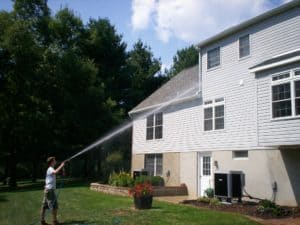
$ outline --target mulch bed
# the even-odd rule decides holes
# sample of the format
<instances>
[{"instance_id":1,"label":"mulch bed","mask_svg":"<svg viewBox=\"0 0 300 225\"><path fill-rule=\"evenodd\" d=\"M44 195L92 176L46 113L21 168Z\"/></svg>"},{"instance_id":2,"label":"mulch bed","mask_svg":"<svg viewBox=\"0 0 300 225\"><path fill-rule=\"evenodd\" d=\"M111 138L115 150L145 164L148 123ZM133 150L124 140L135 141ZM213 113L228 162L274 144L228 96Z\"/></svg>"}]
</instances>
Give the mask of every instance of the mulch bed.
<instances>
[{"instance_id":1,"label":"mulch bed","mask_svg":"<svg viewBox=\"0 0 300 225\"><path fill-rule=\"evenodd\" d=\"M288 218L293 217L300 217L300 207L284 207L286 206L281 207L284 213L280 216L276 216L272 211L267 210L262 213L257 210L259 206L259 204L254 202L250 202L244 201L240 203L224 204L222 203L218 205L211 205L208 203L202 202L195 200L186 200L181 203L186 204L187 204L202 208L206 208L215 210L224 211L243 214L246 215L254 217L258 217L264 219Z\"/></svg>"}]
</instances>

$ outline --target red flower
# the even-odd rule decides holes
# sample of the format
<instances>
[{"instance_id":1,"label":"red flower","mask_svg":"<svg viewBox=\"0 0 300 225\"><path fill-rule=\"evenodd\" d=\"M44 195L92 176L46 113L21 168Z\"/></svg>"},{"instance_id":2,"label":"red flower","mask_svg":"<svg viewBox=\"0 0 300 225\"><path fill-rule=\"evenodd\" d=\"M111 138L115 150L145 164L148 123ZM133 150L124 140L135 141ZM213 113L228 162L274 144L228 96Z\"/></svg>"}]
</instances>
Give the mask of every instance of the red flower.
<instances>
[{"instance_id":1,"label":"red flower","mask_svg":"<svg viewBox=\"0 0 300 225\"><path fill-rule=\"evenodd\" d=\"M136 184L133 188L129 189L129 195L131 195L135 197L150 196L154 195L153 194L153 188L151 184L152 183L146 182L141 184Z\"/></svg>"}]
</instances>

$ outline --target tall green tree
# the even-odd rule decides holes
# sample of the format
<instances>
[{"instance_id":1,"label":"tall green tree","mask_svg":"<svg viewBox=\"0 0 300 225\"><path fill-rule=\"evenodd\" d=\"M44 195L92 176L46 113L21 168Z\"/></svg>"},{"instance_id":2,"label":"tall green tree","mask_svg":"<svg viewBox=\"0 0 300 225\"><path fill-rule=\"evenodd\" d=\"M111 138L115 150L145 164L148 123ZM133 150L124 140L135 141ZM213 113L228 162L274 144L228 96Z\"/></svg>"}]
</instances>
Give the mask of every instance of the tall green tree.
<instances>
[{"instance_id":1,"label":"tall green tree","mask_svg":"<svg viewBox=\"0 0 300 225\"><path fill-rule=\"evenodd\" d=\"M198 51L195 46L191 46L177 51L175 56L173 58L173 63L170 69L166 71L166 75L170 77L173 77L184 69L194 66L194 65L198 64L198 59L199 55Z\"/></svg>"},{"instance_id":2,"label":"tall green tree","mask_svg":"<svg viewBox=\"0 0 300 225\"><path fill-rule=\"evenodd\" d=\"M124 92L123 96L125 96L124 100L126 107L127 111L131 109L148 96L159 87L167 80L167 77L163 76L160 71L161 65L160 59L154 57L150 47L145 44L139 39L134 45L132 50L128 53L127 64L127 68L128 80L126 83L128 84L127 88L124 88Z\"/></svg>"}]
</instances>

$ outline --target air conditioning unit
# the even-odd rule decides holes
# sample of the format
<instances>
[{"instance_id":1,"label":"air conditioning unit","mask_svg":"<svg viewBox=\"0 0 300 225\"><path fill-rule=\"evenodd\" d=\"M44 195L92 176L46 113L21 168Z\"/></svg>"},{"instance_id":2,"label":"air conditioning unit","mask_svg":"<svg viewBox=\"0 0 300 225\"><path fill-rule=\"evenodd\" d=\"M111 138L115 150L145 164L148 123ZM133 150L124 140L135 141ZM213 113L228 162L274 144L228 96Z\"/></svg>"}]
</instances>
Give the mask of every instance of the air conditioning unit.
<instances>
[{"instance_id":1,"label":"air conditioning unit","mask_svg":"<svg viewBox=\"0 0 300 225\"><path fill-rule=\"evenodd\" d=\"M226 199L226 201L231 202L232 198L236 198L240 201L241 201L242 195L242 188L244 181L244 174L240 171L230 171L228 172L215 172L214 176L215 196L221 199Z\"/></svg>"}]
</instances>

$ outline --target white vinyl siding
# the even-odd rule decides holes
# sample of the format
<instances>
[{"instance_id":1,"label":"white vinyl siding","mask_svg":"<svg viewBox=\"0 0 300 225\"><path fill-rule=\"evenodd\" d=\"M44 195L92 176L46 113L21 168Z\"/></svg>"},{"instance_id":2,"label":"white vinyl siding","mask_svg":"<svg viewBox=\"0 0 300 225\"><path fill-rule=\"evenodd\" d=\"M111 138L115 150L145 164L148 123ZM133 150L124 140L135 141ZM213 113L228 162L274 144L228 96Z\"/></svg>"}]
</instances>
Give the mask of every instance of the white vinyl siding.
<instances>
[{"instance_id":1,"label":"white vinyl siding","mask_svg":"<svg viewBox=\"0 0 300 225\"><path fill-rule=\"evenodd\" d=\"M204 131L204 111L205 105L200 101L188 102L172 105L163 111L163 138L156 141L146 141L146 123L145 119L134 120L132 150L134 154L139 154L171 152L208 151L250 149L258 147L262 148L282 144L300 144L300 120L295 119L280 121L272 121L271 74L263 78L249 72L249 68L282 53L294 50L300 46L300 14L299 9L295 9L252 26L233 35L214 43L210 46L205 46L201 49L202 57L201 91L203 100L211 100L223 95L226 101L224 128L210 132ZM216 47L220 45L222 66L218 69L207 70L207 51ZM238 42L239 38L250 33L251 45L251 57L246 60L239 60L239 53Z\"/></svg>"}]
</instances>

